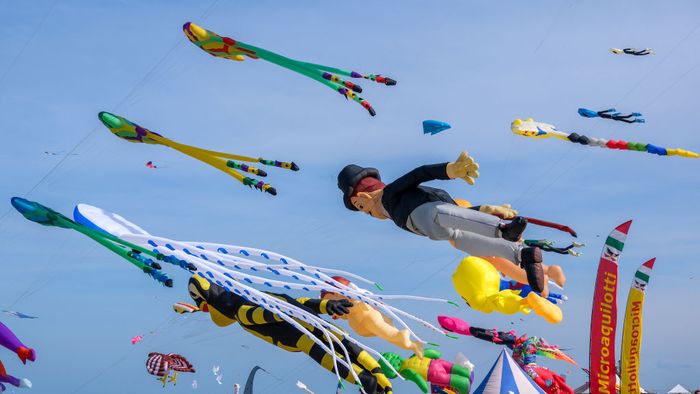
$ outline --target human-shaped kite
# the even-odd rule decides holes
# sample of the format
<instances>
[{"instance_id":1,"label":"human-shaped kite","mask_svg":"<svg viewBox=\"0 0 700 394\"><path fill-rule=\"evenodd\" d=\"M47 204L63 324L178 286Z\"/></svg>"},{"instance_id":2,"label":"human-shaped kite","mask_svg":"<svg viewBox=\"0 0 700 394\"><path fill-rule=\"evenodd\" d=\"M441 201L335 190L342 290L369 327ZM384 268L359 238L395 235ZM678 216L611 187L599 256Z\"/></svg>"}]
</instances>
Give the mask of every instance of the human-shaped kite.
<instances>
[{"instance_id":1,"label":"human-shaped kite","mask_svg":"<svg viewBox=\"0 0 700 394\"><path fill-rule=\"evenodd\" d=\"M476 256L500 256L524 268L527 274L527 281L534 290L540 292L544 290L545 283L542 265L542 254L539 248L526 246L519 242L527 224L527 220L519 215L508 205L496 206L484 205L467 208L459 205L446 191L421 185L422 183L434 180L462 179L472 186L478 176L478 164L463 151L454 162L426 165L417 168L388 184L382 183L379 171L374 168L366 168L353 164L345 166L338 175L338 186L342 192L345 207L352 211L361 211L381 220L390 219L403 230L435 240L449 240L458 249ZM502 219L512 219L509 224Z\"/></svg>"},{"instance_id":2,"label":"human-shaped kite","mask_svg":"<svg viewBox=\"0 0 700 394\"><path fill-rule=\"evenodd\" d=\"M425 350L423 357L413 355L407 359L403 359L400 355L391 352L383 353L383 357L390 363L394 370L398 371L402 377L415 383L423 393L428 393L431 386L435 386L439 388L446 388L461 394L468 394L473 382L473 365L467 361L462 365L441 359L441 353L435 349L430 348ZM386 377L393 378L397 376L386 364L383 360L379 360Z\"/></svg>"},{"instance_id":3,"label":"human-shaped kite","mask_svg":"<svg viewBox=\"0 0 700 394\"><path fill-rule=\"evenodd\" d=\"M589 118L593 118L598 117L606 119L611 119L617 121L621 121L627 123L645 123L645 119L640 118L642 114L636 112L624 115L613 108L608 109L601 111L595 111L584 108L578 108L578 114L583 117Z\"/></svg>"},{"instance_id":4,"label":"human-shaped kite","mask_svg":"<svg viewBox=\"0 0 700 394\"><path fill-rule=\"evenodd\" d=\"M395 327L391 319L373 307L363 302L349 299L338 293L325 291L321 293L321 300L345 300L353 303L348 309L348 313L341 315L335 315L332 317L346 320L356 334L366 337L378 337L401 348L412 351L420 357L423 357L423 344L417 341L412 340L410 332L406 329L400 330ZM341 276L333 276L333 279L347 286L351 287L355 286L349 280Z\"/></svg>"},{"instance_id":5,"label":"human-shaped kite","mask_svg":"<svg viewBox=\"0 0 700 394\"><path fill-rule=\"evenodd\" d=\"M654 54L653 50L649 48L641 49L641 50L634 48L626 48L622 49L618 48L610 48L610 51L614 54L625 54L637 56L644 56Z\"/></svg>"}]
</instances>

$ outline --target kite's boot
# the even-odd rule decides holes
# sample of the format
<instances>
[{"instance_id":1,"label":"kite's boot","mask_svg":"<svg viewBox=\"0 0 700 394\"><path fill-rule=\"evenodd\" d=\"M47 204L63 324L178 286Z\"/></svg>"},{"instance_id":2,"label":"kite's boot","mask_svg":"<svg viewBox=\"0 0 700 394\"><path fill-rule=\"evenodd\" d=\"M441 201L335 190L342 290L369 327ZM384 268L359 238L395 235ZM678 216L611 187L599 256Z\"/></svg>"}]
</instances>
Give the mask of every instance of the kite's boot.
<instances>
[{"instance_id":1,"label":"kite's boot","mask_svg":"<svg viewBox=\"0 0 700 394\"><path fill-rule=\"evenodd\" d=\"M369 371L364 370L358 375L360 379L360 383L367 394L377 394L377 379Z\"/></svg>"},{"instance_id":2,"label":"kite's boot","mask_svg":"<svg viewBox=\"0 0 700 394\"><path fill-rule=\"evenodd\" d=\"M25 378L21 378L20 380L19 378L20 383L19 387L22 388L32 388L32 383L29 379Z\"/></svg>"},{"instance_id":3,"label":"kite's boot","mask_svg":"<svg viewBox=\"0 0 700 394\"><path fill-rule=\"evenodd\" d=\"M544 272L542 265L542 253L540 248L536 247L526 247L520 250L520 266L526 271L528 283L534 292L541 293L544 289L545 285Z\"/></svg>"},{"instance_id":4,"label":"kite's boot","mask_svg":"<svg viewBox=\"0 0 700 394\"><path fill-rule=\"evenodd\" d=\"M29 360L33 362L35 361L35 353L34 349L29 348L25 347L19 347L16 352L23 364L26 364L26 361Z\"/></svg>"},{"instance_id":5,"label":"kite's boot","mask_svg":"<svg viewBox=\"0 0 700 394\"><path fill-rule=\"evenodd\" d=\"M498 225L500 230L502 238L512 242L516 242L519 241L528 223L526 218L519 216L514 217L510 223Z\"/></svg>"}]
</instances>

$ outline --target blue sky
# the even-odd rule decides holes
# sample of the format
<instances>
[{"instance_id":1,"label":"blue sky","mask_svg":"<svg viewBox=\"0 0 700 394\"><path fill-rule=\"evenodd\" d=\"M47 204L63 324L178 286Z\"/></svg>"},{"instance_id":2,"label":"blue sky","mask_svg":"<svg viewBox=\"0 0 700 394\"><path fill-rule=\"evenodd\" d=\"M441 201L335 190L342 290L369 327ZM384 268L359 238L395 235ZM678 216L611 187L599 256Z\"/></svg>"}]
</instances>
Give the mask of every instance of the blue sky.
<instances>
[{"instance_id":1,"label":"blue sky","mask_svg":"<svg viewBox=\"0 0 700 394\"><path fill-rule=\"evenodd\" d=\"M693 339L700 321L696 304L700 274L697 253L700 218L697 161L583 147L552 140L536 141L512 135L508 127L515 117L529 117L592 136L700 150L694 123L700 74L698 3L693 1L533 2L418 1L337 3L302 1L115 1L38 1L0 3L0 107L3 113L0 183L0 245L4 253L0 283L0 307L40 316L38 320L1 319L38 351L38 362L24 367L7 351L0 354L9 372L32 379L35 393L163 392L143 367L148 351L184 353L198 369L199 392L226 393L257 363L272 373L259 375L259 393L290 392L298 378L318 393L332 391L334 378L302 355L285 353L234 328L217 328L204 316L174 317L169 305L186 298L186 274L169 270L177 285L172 289L161 288L100 246L73 232L37 226L10 209L10 196L26 196L67 214L80 201L118 212L156 234L177 239L195 239L255 246L278 251L312 264L347 269L382 282L387 292L456 298L449 277L462 255L445 243L430 241L343 209L335 178L340 168L349 163L379 167L388 181L419 165L450 160L466 149L481 163L481 177L475 187L458 181L434 184L475 203L512 203L522 214L570 224L587 244L583 258L547 255L547 262L563 265L568 277L564 322L555 327L533 316L484 315L468 309L436 308L431 304L401 303L402 307L430 320L437 313L455 313L477 326L507 328L541 336L566 348L581 365L587 365L589 316L597 261L605 236L617 223L634 219L620 268L620 295L625 297L634 270L649 257L658 257L647 295L640 381L650 389L667 390L677 383L696 389L700 343ZM375 118L318 83L262 61L231 62L210 57L186 41L180 27L190 19L216 32L298 59L390 76L399 82L394 88L364 82L364 95L378 111ZM268 171L280 195L273 197L248 190L219 172L167 148L129 144L112 136L96 119L99 111L112 111L180 142L223 151L297 161L301 172ZM450 342L425 335L441 344L447 360L460 350L477 365L477 382L484 376L500 349L468 339ZM579 107L643 112L648 123L631 125L577 116ZM453 129L435 136L423 136L419 122L432 118L451 122ZM612 56L608 47L653 47L658 54L648 57ZM569 376L572 387L585 382L585 374L565 364L545 360L541 363ZM563 234L532 227L527 236L569 241ZM191 377L183 376L172 392L191 392ZM220 364L226 385L218 386L209 368ZM396 382L396 392L416 392L408 383ZM146 333L144 342L132 348L129 338ZM167 168L154 171L144 168L149 159ZM43 151L73 151L73 156L48 156ZM374 340L366 341L376 347L389 348Z\"/></svg>"}]
</instances>

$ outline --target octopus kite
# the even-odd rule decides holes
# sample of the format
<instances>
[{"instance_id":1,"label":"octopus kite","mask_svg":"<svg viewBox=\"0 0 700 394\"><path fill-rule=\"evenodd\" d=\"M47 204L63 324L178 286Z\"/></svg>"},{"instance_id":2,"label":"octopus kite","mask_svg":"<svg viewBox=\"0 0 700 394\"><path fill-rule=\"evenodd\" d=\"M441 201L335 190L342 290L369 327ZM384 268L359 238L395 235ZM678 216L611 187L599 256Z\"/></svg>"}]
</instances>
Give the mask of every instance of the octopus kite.
<instances>
[{"instance_id":1,"label":"octopus kite","mask_svg":"<svg viewBox=\"0 0 700 394\"><path fill-rule=\"evenodd\" d=\"M221 36L211 31L205 29L192 22L186 22L183 27L183 31L190 41L204 51L213 56L242 62L246 56L252 59L262 59L296 72L319 82L338 92L343 96L358 103L369 112L371 116L377 115L370 103L358 95L362 90L361 86L340 77L363 78L389 86L396 85L396 80L380 75L364 75L354 71L349 71L327 66L299 61L226 37Z\"/></svg>"},{"instance_id":2,"label":"octopus kite","mask_svg":"<svg viewBox=\"0 0 700 394\"><path fill-rule=\"evenodd\" d=\"M36 357L34 350L25 346L7 326L0 322L0 345L17 354L22 363L26 364L27 360L34 362ZM32 384L27 378L18 378L8 374L0 360L0 392L6 391L6 386L3 384L9 384L19 388L31 388Z\"/></svg>"},{"instance_id":3,"label":"octopus kite","mask_svg":"<svg viewBox=\"0 0 700 394\"><path fill-rule=\"evenodd\" d=\"M546 368L536 364L536 356L540 356L563 361L576 365L575 361L556 346L547 344L542 338L522 336L517 336L514 331L506 332L500 332L494 329L487 329L476 327L471 327L467 322L455 317L439 316L438 320L442 328L448 331L467 336L471 336L492 343L506 346L511 349L513 358L523 370L532 378L535 383L549 394L573 394L574 392L566 383L564 378Z\"/></svg>"},{"instance_id":4,"label":"octopus kite","mask_svg":"<svg viewBox=\"0 0 700 394\"><path fill-rule=\"evenodd\" d=\"M154 352L150 352L146 362L146 368L148 373L154 375L159 376L158 380L162 382L164 387L168 383L177 384L177 372L195 373L195 370L190 362L184 357L178 354L165 354ZM172 370L172 376L170 374Z\"/></svg>"},{"instance_id":5,"label":"octopus kite","mask_svg":"<svg viewBox=\"0 0 700 394\"><path fill-rule=\"evenodd\" d=\"M348 304L308 298L295 298L279 293L269 293L259 290L255 286L285 289L285 291L334 292L354 302L363 302L391 318L397 326L408 331L412 340L425 344L402 318L408 318L442 335L446 332L426 321L387 303L388 299L401 299L451 303L447 300L405 295L392 295L378 294L357 286L351 287L333 279L331 275L338 275L381 288L377 283L349 272L306 265L292 258L270 251L247 247L203 242L184 242L152 235L120 216L89 205L79 204L74 211L74 221L38 203L15 197L11 203L25 218L43 225L73 229L91 238L134 264L150 277L171 288L173 283L161 270L160 263L167 263L182 268L191 274L189 291L196 304L191 309L209 313L216 325L227 325L237 320L245 330L288 351L314 352L309 355L342 380L357 384L368 394L391 394L391 384L381 374L375 357L381 359L381 353L360 342L343 330L321 318L322 314L343 315ZM278 278L290 278L286 282Z\"/></svg>"},{"instance_id":6,"label":"octopus kite","mask_svg":"<svg viewBox=\"0 0 700 394\"><path fill-rule=\"evenodd\" d=\"M144 128L122 117L106 112L100 112L98 116L101 122L116 136L130 142L150 144L167 146L189 156L208 164L233 177L244 185L266 192L272 195L276 195L278 191L269 184L251 177L242 175L241 172L266 178L267 174L264 170L242 162L255 163L291 170L298 171L299 167L293 162L283 162L261 158L256 158L208 150L178 143L150 130Z\"/></svg>"},{"instance_id":7,"label":"octopus kite","mask_svg":"<svg viewBox=\"0 0 700 394\"><path fill-rule=\"evenodd\" d=\"M700 158L700 154L690 151L676 148L672 149L649 144L619 140L608 140L600 138L589 137L575 133L567 134L557 130L554 125L534 121L531 117L525 120L517 119L511 123L511 131L516 134L527 137L540 139L549 138L556 138L561 140L585 145L611 149L629 150L645 152L662 156L679 156L689 158Z\"/></svg>"}]
</instances>

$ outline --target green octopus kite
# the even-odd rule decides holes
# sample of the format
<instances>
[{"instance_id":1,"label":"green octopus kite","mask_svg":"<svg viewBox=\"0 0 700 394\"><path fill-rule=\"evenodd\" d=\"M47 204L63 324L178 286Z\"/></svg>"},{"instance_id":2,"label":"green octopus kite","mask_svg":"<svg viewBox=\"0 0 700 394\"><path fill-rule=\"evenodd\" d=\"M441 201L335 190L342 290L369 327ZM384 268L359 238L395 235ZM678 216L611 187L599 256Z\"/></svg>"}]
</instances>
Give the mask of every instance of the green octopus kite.
<instances>
[{"instance_id":1,"label":"green octopus kite","mask_svg":"<svg viewBox=\"0 0 700 394\"><path fill-rule=\"evenodd\" d=\"M369 112L371 116L375 116L376 112L369 103L357 94L362 92L362 88L358 85L343 79L338 75L353 78L362 78L367 79L390 86L396 85L396 81L390 78L379 75L363 75L354 71L348 71L336 68L291 59L263 49L234 40L228 37L223 37L211 31L205 29L192 22L186 22L183 27L183 31L189 40L203 50L213 56L239 61L243 61L246 56L253 59L263 59L311 78L331 88L347 98L353 100L358 103Z\"/></svg>"}]
</instances>

